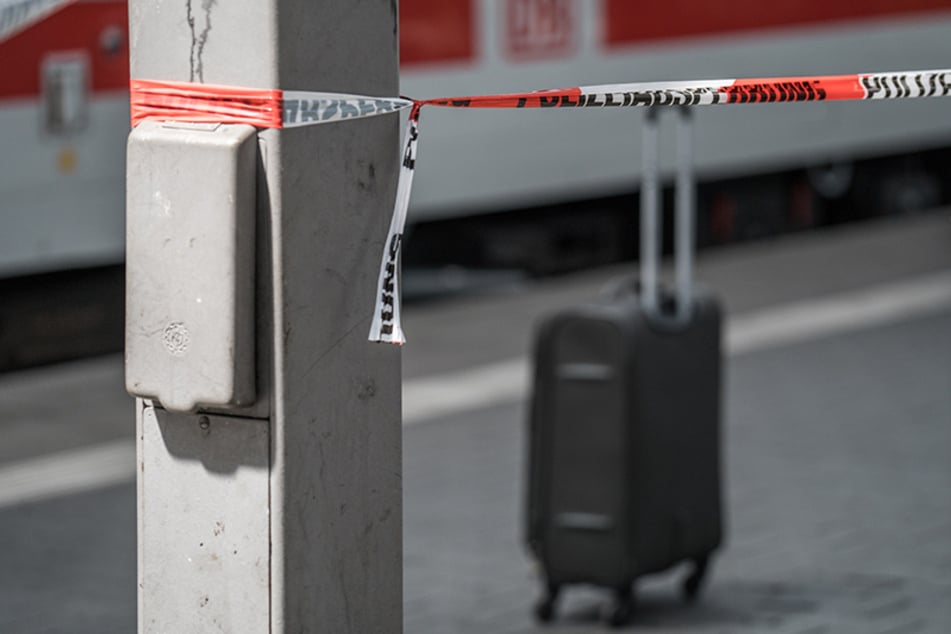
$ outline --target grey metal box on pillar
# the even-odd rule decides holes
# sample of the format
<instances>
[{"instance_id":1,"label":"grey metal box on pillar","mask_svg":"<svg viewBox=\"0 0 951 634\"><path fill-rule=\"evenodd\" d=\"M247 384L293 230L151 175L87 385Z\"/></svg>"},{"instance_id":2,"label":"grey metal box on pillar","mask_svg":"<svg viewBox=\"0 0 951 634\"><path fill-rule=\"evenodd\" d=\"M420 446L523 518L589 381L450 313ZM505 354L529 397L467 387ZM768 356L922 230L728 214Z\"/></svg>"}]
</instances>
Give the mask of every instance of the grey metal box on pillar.
<instances>
[{"instance_id":1,"label":"grey metal box on pillar","mask_svg":"<svg viewBox=\"0 0 951 634\"><path fill-rule=\"evenodd\" d=\"M127 279L126 386L131 395L158 400L167 409L186 413L202 407L231 407L249 405L254 401L254 267L255 189L257 145L255 128L245 125L185 124L145 121L131 133L128 146L126 275Z\"/></svg>"}]
</instances>

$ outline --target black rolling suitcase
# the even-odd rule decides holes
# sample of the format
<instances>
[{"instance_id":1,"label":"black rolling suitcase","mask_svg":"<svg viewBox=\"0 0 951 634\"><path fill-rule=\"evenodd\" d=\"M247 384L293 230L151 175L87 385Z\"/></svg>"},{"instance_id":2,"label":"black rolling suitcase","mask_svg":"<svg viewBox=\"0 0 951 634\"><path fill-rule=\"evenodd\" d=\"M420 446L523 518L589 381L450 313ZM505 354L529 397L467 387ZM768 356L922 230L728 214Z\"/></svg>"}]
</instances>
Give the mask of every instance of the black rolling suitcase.
<instances>
[{"instance_id":1,"label":"black rolling suitcase","mask_svg":"<svg viewBox=\"0 0 951 634\"><path fill-rule=\"evenodd\" d=\"M720 466L721 318L717 300L692 289L693 212L688 113L679 119L680 172L677 180L676 294L659 291L657 281L659 230L656 111L647 113L644 131L644 180L641 197L641 286L623 280L598 301L563 311L544 322L537 333L529 433L527 542L544 575L545 594L535 610L541 622L552 619L560 589L567 584L595 584L616 592L611 624L624 625L633 615L635 581L643 575L664 570L686 560L694 565L682 588L687 599L697 596L710 558L722 541Z\"/></svg>"}]
</instances>

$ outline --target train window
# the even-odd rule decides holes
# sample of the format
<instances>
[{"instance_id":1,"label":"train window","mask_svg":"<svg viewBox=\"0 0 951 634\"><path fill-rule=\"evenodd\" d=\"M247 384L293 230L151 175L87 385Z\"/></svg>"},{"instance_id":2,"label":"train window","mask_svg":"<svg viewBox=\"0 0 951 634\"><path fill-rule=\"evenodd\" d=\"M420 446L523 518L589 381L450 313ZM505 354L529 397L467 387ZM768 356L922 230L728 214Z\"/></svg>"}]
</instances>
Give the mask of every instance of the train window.
<instances>
[{"instance_id":1,"label":"train window","mask_svg":"<svg viewBox=\"0 0 951 634\"><path fill-rule=\"evenodd\" d=\"M45 130L50 134L66 135L77 132L85 128L88 122L88 103L89 65L88 58L83 53L58 53L47 56L42 65L43 117Z\"/></svg>"}]
</instances>

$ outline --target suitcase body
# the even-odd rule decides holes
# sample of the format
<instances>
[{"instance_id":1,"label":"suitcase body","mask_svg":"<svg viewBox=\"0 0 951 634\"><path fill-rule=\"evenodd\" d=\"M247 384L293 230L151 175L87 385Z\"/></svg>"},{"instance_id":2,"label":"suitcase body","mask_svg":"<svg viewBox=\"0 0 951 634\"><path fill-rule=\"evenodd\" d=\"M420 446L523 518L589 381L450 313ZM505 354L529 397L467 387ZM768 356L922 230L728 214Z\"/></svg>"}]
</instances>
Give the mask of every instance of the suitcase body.
<instances>
[{"instance_id":1,"label":"suitcase body","mask_svg":"<svg viewBox=\"0 0 951 634\"><path fill-rule=\"evenodd\" d=\"M689 600L698 594L710 557L724 539L721 501L721 309L713 295L695 291L692 284L693 205L688 116L681 118L681 171L677 181L676 292L668 292L658 283L660 228L656 158L656 115L645 117L645 181L642 185L641 222L641 269L639 286L624 280L598 301L564 310L542 323L535 339L533 392L529 420L527 507L527 543L543 571L546 594L535 610L540 621L551 620L560 588L568 584L592 584L612 589L617 597L611 623L622 626L632 616L634 583L640 576L665 570L685 560L694 563L682 589Z\"/></svg>"},{"instance_id":2,"label":"suitcase body","mask_svg":"<svg viewBox=\"0 0 951 634\"><path fill-rule=\"evenodd\" d=\"M529 433L528 544L543 568L548 586L588 583L623 591L643 575L666 569L682 561L705 561L722 541L720 469L720 441L721 311L712 295L697 295L689 322L677 328L655 322L645 314L634 293L602 302L575 307L550 318L538 331L535 352L535 374Z\"/></svg>"}]
</instances>

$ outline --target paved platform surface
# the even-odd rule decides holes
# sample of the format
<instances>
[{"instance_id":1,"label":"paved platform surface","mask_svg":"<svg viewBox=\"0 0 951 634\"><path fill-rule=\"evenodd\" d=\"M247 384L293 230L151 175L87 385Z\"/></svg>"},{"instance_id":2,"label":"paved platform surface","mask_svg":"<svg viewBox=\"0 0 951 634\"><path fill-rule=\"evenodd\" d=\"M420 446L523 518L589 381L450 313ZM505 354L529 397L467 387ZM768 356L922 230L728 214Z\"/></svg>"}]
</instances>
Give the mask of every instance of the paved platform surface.
<instances>
[{"instance_id":1,"label":"paved platform surface","mask_svg":"<svg viewBox=\"0 0 951 634\"><path fill-rule=\"evenodd\" d=\"M951 308L938 308L731 355L727 359L725 458L729 540L715 564L701 603L687 607L679 600L679 570L640 583L638 612L628 631L672 633L903 634L951 632ZM607 596L591 588L568 591L555 624L539 628L530 616L540 586L521 540L525 409L522 399L504 397L446 415L414 421L404 432L404 631L410 634L553 632L602 632ZM110 486L0 507L0 633L98 633L135 631L135 486L122 481ZM699 276L722 294L731 319L776 306L841 297L866 289L951 271L951 216L945 212L704 253ZM408 383L524 356L538 315L590 297L622 267L533 284L493 290L477 297L408 308L404 370ZM132 438L132 405L121 389L121 359L107 358L0 377L0 471L56 453Z\"/></svg>"},{"instance_id":2,"label":"paved platform surface","mask_svg":"<svg viewBox=\"0 0 951 634\"><path fill-rule=\"evenodd\" d=\"M862 333L733 358L728 364L726 467L728 487L728 544L715 564L708 591L698 606L684 606L679 599L678 572L641 584L640 605L632 629L651 632L916 633L951 632L951 311ZM524 443L522 405L497 407L407 430L405 462L406 504L406 632L591 632L600 627L599 615L608 605L607 594L584 591L566 597L562 621L547 629L533 625L529 609L541 589L520 542Z\"/></svg>"}]
</instances>

